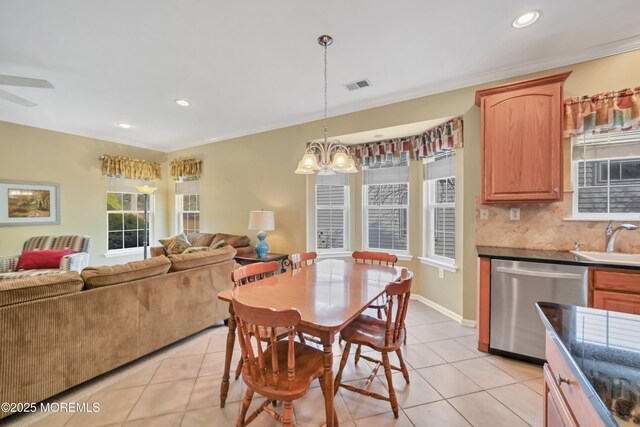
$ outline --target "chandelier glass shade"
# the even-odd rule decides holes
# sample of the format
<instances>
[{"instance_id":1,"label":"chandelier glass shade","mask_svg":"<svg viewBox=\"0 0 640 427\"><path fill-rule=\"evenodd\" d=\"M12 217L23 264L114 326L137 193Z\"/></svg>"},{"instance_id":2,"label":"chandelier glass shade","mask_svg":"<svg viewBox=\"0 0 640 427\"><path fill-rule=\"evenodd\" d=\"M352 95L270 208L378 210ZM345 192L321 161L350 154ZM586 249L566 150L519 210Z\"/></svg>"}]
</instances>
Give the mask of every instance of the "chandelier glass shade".
<instances>
[{"instance_id":1,"label":"chandelier glass shade","mask_svg":"<svg viewBox=\"0 0 640 427\"><path fill-rule=\"evenodd\" d=\"M317 172L320 175L332 175L337 172L342 173L357 173L358 171L354 161L349 154L348 148L343 144L338 141L327 142L327 47L333 43L331 36L323 35L318 38L318 43L324 47L324 139L322 143L316 141L309 143L302 158L298 163L298 167L295 171L296 174L313 174Z\"/></svg>"}]
</instances>

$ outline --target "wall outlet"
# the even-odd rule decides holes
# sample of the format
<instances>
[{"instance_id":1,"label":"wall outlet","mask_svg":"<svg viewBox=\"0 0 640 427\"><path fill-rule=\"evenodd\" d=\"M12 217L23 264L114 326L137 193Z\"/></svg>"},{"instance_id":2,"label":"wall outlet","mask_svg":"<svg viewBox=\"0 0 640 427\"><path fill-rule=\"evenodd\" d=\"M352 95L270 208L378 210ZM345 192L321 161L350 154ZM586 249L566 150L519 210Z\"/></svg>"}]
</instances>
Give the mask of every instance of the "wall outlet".
<instances>
[{"instance_id":1,"label":"wall outlet","mask_svg":"<svg viewBox=\"0 0 640 427\"><path fill-rule=\"evenodd\" d=\"M480 208L479 213L480 220L488 220L489 218L489 213L488 209L481 209Z\"/></svg>"},{"instance_id":2,"label":"wall outlet","mask_svg":"<svg viewBox=\"0 0 640 427\"><path fill-rule=\"evenodd\" d=\"M520 208L510 208L510 220L515 221L521 220L520 219Z\"/></svg>"},{"instance_id":3,"label":"wall outlet","mask_svg":"<svg viewBox=\"0 0 640 427\"><path fill-rule=\"evenodd\" d=\"M440 268L438 270L438 276L440 279L444 279L444 269Z\"/></svg>"}]
</instances>

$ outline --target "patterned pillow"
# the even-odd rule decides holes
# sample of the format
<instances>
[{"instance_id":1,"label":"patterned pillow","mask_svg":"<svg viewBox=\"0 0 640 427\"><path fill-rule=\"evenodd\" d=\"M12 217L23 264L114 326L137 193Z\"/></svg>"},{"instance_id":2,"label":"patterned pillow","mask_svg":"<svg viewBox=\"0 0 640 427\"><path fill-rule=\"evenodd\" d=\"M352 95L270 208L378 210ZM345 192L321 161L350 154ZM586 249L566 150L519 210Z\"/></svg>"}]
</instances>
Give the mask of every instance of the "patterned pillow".
<instances>
[{"instance_id":1,"label":"patterned pillow","mask_svg":"<svg viewBox=\"0 0 640 427\"><path fill-rule=\"evenodd\" d=\"M195 252L204 251L209 250L210 248L206 246L192 246L181 252L184 254Z\"/></svg>"},{"instance_id":2,"label":"patterned pillow","mask_svg":"<svg viewBox=\"0 0 640 427\"><path fill-rule=\"evenodd\" d=\"M212 245L211 244L210 249L218 249L229 245L228 244L225 240L221 240Z\"/></svg>"},{"instance_id":3,"label":"patterned pillow","mask_svg":"<svg viewBox=\"0 0 640 427\"><path fill-rule=\"evenodd\" d=\"M169 238L163 239L159 239L159 241L163 246L167 255L174 254L180 254L184 252L188 248L191 246L185 234L181 232L181 234Z\"/></svg>"}]
</instances>

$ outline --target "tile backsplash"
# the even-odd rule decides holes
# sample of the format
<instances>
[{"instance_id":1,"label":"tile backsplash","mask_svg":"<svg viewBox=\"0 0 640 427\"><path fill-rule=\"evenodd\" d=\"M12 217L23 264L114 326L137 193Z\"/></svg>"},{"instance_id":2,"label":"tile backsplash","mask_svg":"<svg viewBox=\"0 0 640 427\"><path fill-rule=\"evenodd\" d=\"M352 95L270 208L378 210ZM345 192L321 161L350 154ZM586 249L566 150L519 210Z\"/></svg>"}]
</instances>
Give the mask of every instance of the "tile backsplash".
<instances>
[{"instance_id":1,"label":"tile backsplash","mask_svg":"<svg viewBox=\"0 0 640 427\"><path fill-rule=\"evenodd\" d=\"M498 205L485 205L476 200L476 245L485 246L553 250L570 250L574 248L575 242L581 243L581 249L591 251L604 251L605 245L605 229L608 221L567 221L563 219L572 215L572 192L565 192L564 202ZM616 242L616 251L631 253L640 253L640 222L624 221L614 221L614 226L624 222L629 222L639 226L638 230L628 231L624 230L619 233ZM513 207L520 207L520 220L515 221L509 220L509 210ZM487 209L489 214L488 220L480 220L480 209Z\"/></svg>"}]
</instances>

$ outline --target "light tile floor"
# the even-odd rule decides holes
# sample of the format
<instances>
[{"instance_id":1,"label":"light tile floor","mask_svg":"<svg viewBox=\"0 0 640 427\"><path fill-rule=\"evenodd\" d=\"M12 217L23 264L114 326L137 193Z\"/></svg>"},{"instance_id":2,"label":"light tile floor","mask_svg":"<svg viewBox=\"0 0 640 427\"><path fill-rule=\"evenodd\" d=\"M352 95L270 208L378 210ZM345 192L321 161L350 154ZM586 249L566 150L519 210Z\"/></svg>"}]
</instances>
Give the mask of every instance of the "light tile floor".
<instances>
[{"instance_id":1,"label":"light tile floor","mask_svg":"<svg viewBox=\"0 0 640 427\"><path fill-rule=\"evenodd\" d=\"M402 348L411 378L411 385L406 385L400 373L392 375L401 409L399 419L394 419L388 403L341 390L336 397L336 410L341 426L477 426L542 426L543 390L542 369L538 366L477 352L475 329L464 327L419 302L412 300L407 318L408 330L408 345ZM227 329L221 326L207 330L127 367L76 388L53 400L100 403L100 413L90 413L12 416L0 424L46 426L125 426L190 427L195 426L219 427L234 426L244 388L242 381L232 381L225 409L219 407L219 387L222 374ZM300 426L318 426L324 422L324 400L316 381L308 394L294 404L296 419ZM371 371L367 361L355 366L350 358L343 376L343 381L361 385ZM371 386L372 391L387 394L384 375L381 370ZM258 427L277 425L269 416L263 414L250 425ZM342 347L336 342L334 368L338 367ZM240 354L236 347L232 364L234 370ZM261 401L254 396L254 403Z\"/></svg>"}]
</instances>

